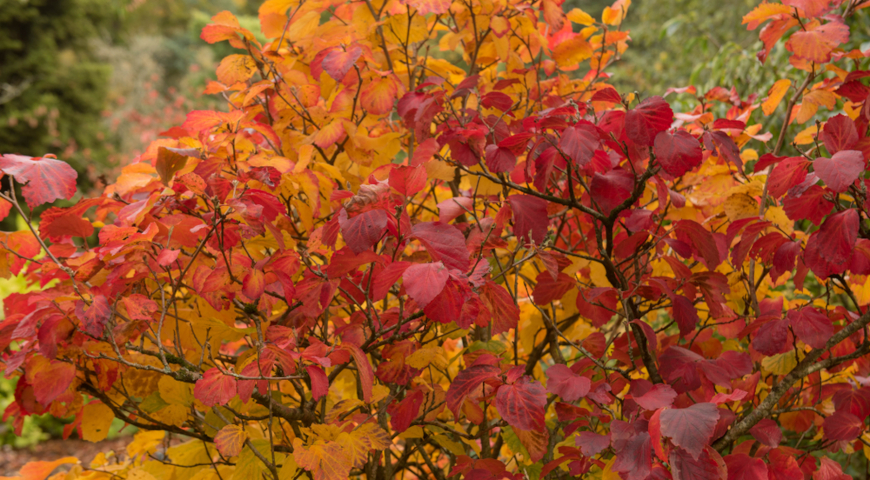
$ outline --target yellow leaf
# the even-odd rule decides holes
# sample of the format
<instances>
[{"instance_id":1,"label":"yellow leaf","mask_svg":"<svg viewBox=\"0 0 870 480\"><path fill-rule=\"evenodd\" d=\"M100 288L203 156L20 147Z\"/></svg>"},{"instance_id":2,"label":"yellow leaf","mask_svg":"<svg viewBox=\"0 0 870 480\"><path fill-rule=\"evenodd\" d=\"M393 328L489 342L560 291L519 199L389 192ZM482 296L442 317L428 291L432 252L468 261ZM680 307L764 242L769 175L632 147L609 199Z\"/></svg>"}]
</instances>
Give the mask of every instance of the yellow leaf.
<instances>
[{"instance_id":1,"label":"yellow leaf","mask_svg":"<svg viewBox=\"0 0 870 480\"><path fill-rule=\"evenodd\" d=\"M319 443L306 447L301 439L297 438L293 440L293 458L299 466L310 472L315 480L346 480L353 464L347 457L342 446L335 442Z\"/></svg>"},{"instance_id":2,"label":"yellow leaf","mask_svg":"<svg viewBox=\"0 0 870 480\"><path fill-rule=\"evenodd\" d=\"M314 30L318 27L320 20L320 14L313 10L306 13L297 19L295 19L286 32L286 38L293 42L309 37Z\"/></svg>"},{"instance_id":3,"label":"yellow leaf","mask_svg":"<svg viewBox=\"0 0 870 480\"><path fill-rule=\"evenodd\" d=\"M450 165L449 163L438 160L432 160L424 165L427 172L427 177L431 180L452 181L455 177L456 168Z\"/></svg>"},{"instance_id":4,"label":"yellow leaf","mask_svg":"<svg viewBox=\"0 0 870 480\"><path fill-rule=\"evenodd\" d=\"M774 84L770 89L767 97L762 104L762 109L765 116L768 116L775 111L787 92L791 84L791 81L787 79L781 79L774 83Z\"/></svg>"},{"instance_id":5,"label":"yellow leaf","mask_svg":"<svg viewBox=\"0 0 870 480\"><path fill-rule=\"evenodd\" d=\"M567 13L567 18L572 22L577 24L586 25L591 25L594 23L594 19L588 14L579 8L575 8Z\"/></svg>"},{"instance_id":6,"label":"yellow leaf","mask_svg":"<svg viewBox=\"0 0 870 480\"><path fill-rule=\"evenodd\" d=\"M389 447L392 443L389 435L381 428L377 425L372 423L366 423L358 427L350 433L344 432L339 435L336 443L341 445L348 460L357 468L361 467L365 462L369 451L374 450L382 450Z\"/></svg>"},{"instance_id":7,"label":"yellow leaf","mask_svg":"<svg viewBox=\"0 0 870 480\"><path fill-rule=\"evenodd\" d=\"M162 442L165 436L165 432L161 430L156 430L154 431L140 431L139 433L135 434L133 442L129 443L126 448L128 456L132 458L147 453L153 453Z\"/></svg>"},{"instance_id":8,"label":"yellow leaf","mask_svg":"<svg viewBox=\"0 0 870 480\"><path fill-rule=\"evenodd\" d=\"M244 427L239 425L231 424L223 427L214 437L215 446L224 456L231 457L239 455L248 437L247 433Z\"/></svg>"},{"instance_id":9,"label":"yellow leaf","mask_svg":"<svg viewBox=\"0 0 870 480\"><path fill-rule=\"evenodd\" d=\"M137 467L130 470L127 474L126 479L129 480L156 480L156 478L150 473L141 468Z\"/></svg>"},{"instance_id":10,"label":"yellow leaf","mask_svg":"<svg viewBox=\"0 0 870 480\"><path fill-rule=\"evenodd\" d=\"M410 427L399 435L400 438L407 439L424 438L425 433L422 427L418 425Z\"/></svg>"},{"instance_id":11,"label":"yellow leaf","mask_svg":"<svg viewBox=\"0 0 870 480\"><path fill-rule=\"evenodd\" d=\"M231 480L238 480L261 479L264 474L268 472L266 465L259 459L250 446L245 446L238 458L236 462L236 467ZM265 440L258 440L250 442L264 458L271 458L269 441Z\"/></svg>"},{"instance_id":12,"label":"yellow leaf","mask_svg":"<svg viewBox=\"0 0 870 480\"><path fill-rule=\"evenodd\" d=\"M406 364L413 368L422 369L426 367L435 360L436 364L443 363L443 358L441 358L442 362L438 362L436 361L441 355L444 349L437 347L430 347L421 349L408 356L405 360Z\"/></svg>"},{"instance_id":13,"label":"yellow leaf","mask_svg":"<svg viewBox=\"0 0 870 480\"><path fill-rule=\"evenodd\" d=\"M797 365L797 361L793 352L787 352L782 354L766 357L762 361L762 369L767 373L771 373L777 375L786 375Z\"/></svg>"},{"instance_id":14,"label":"yellow leaf","mask_svg":"<svg viewBox=\"0 0 870 480\"><path fill-rule=\"evenodd\" d=\"M227 85L231 85L240 82L245 82L252 77L256 70L256 63L249 55L234 54L226 57L221 61L216 71L218 80Z\"/></svg>"},{"instance_id":15,"label":"yellow leaf","mask_svg":"<svg viewBox=\"0 0 870 480\"><path fill-rule=\"evenodd\" d=\"M105 439L109 431L111 424L114 419L114 415L111 409L103 403L90 403L84 406L83 410L81 427L83 440L94 442L98 442Z\"/></svg>"},{"instance_id":16,"label":"yellow leaf","mask_svg":"<svg viewBox=\"0 0 870 480\"><path fill-rule=\"evenodd\" d=\"M285 459L284 463L281 467L278 473L278 480L293 480L296 478L296 474L298 467L293 457L288 455Z\"/></svg>"},{"instance_id":17,"label":"yellow leaf","mask_svg":"<svg viewBox=\"0 0 870 480\"><path fill-rule=\"evenodd\" d=\"M192 388L190 384L180 382L168 376L162 376L159 381L158 386L160 396L167 404L172 405L191 406L194 399Z\"/></svg>"},{"instance_id":18,"label":"yellow leaf","mask_svg":"<svg viewBox=\"0 0 870 480\"><path fill-rule=\"evenodd\" d=\"M755 199L748 195L744 194L734 194L727 198L723 206L725 213L729 220L733 222L737 220L754 216L757 217L759 212L758 204Z\"/></svg>"}]
</instances>

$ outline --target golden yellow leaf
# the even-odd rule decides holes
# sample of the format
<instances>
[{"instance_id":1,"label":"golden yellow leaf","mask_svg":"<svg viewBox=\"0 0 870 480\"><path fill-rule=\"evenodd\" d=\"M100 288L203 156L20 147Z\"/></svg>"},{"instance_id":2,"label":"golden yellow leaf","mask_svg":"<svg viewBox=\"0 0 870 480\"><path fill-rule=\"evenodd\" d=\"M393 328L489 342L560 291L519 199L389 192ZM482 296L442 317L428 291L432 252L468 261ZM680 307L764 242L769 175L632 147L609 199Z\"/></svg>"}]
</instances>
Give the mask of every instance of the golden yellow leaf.
<instances>
[{"instance_id":1,"label":"golden yellow leaf","mask_svg":"<svg viewBox=\"0 0 870 480\"><path fill-rule=\"evenodd\" d=\"M762 104L762 109L765 116L768 116L775 111L778 106L787 92L791 84L791 81L787 79L782 79L775 82L768 92L768 96Z\"/></svg>"},{"instance_id":2,"label":"golden yellow leaf","mask_svg":"<svg viewBox=\"0 0 870 480\"><path fill-rule=\"evenodd\" d=\"M129 457L135 457L147 453L153 453L162 442L165 436L165 432L161 430L157 430L153 431L141 431L135 434L134 440L127 445L126 450Z\"/></svg>"},{"instance_id":3,"label":"golden yellow leaf","mask_svg":"<svg viewBox=\"0 0 870 480\"><path fill-rule=\"evenodd\" d=\"M825 90L814 90L804 95L798 112L795 121L800 124L804 123L811 119L816 113L820 106L824 106L829 109L833 109L836 103L836 97L832 92Z\"/></svg>"},{"instance_id":4,"label":"golden yellow leaf","mask_svg":"<svg viewBox=\"0 0 870 480\"><path fill-rule=\"evenodd\" d=\"M83 410L81 427L82 431L82 438L87 441L94 442L99 442L106 438L113 420L114 420L114 414L110 408L104 404L95 402L85 405Z\"/></svg>"},{"instance_id":5,"label":"golden yellow leaf","mask_svg":"<svg viewBox=\"0 0 870 480\"><path fill-rule=\"evenodd\" d=\"M582 10L578 8L573 8L567 15L568 20L576 24L585 25L592 25L594 22L594 18Z\"/></svg>"},{"instance_id":6,"label":"golden yellow leaf","mask_svg":"<svg viewBox=\"0 0 870 480\"><path fill-rule=\"evenodd\" d=\"M255 61L248 55L235 54L225 57L219 64L216 71L218 80L227 85L231 85L240 82L245 82L253 76L257 69Z\"/></svg>"},{"instance_id":7,"label":"golden yellow leaf","mask_svg":"<svg viewBox=\"0 0 870 480\"><path fill-rule=\"evenodd\" d=\"M738 194L733 194L727 198L723 205L724 210L729 220L733 222L740 219L756 216L757 217L759 213L759 208L755 199L748 195L740 193Z\"/></svg>"}]
</instances>

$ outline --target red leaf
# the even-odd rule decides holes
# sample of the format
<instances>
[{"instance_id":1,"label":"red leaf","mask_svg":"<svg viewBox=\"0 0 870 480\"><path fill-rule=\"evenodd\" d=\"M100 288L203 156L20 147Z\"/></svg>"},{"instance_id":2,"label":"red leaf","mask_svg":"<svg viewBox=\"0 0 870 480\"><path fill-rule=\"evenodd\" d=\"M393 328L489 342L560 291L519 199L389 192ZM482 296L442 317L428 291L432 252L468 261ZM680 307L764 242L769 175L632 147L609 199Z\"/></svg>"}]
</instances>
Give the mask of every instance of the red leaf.
<instances>
[{"instance_id":1,"label":"red leaf","mask_svg":"<svg viewBox=\"0 0 870 480\"><path fill-rule=\"evenodd\" d=\"M310 379L311 385L312 399L318 400L328 393L329 383L328 378L320 366L310 365L305 367Z\"/></svg>"},{"instance_id":2,"label":"red leaf","mask_svg":"<svg viewBox=\"0 0 870 480\"><path fill-rule=\"evenodd\" d=\"M442 292L447 281L449 274L447 270L441 262L434 263L414 264L407 268L402 275L404 282L404 287L408 294L420 307L424 307Z\"/></svg>"},{"instance_id":3,"label":"red leaf","mask_svg":"<svg viewBox=\"0 0 870 480\"><path fill-rule=\"evenodd\" d=\"M543 243L549 223L547 211L547 202L540 198L528 195L515 194L508 197L507 199L513 213L514 225L514 232L517 237L524 239L528 242L533 241L537 244Z\"/></svg>"},{"instance_id":4,"label":"red leaf","mask_svg":"<svg viewBox=\"0 0 870 480\"><path fill-rule=\"evenodd\" d=\"M795 334L801 341L814 348L820 349L825 347L827 342L833 335L834 331L832 322L826 314L818 312L815 308L807 307L796 312L794 311L789 312L788 318L790 319L792 328Z\"/></svg>"},{"instance_id":5,"label":"red leaf","mask_svg":"<svg viewBox=\"0 0 870 480\"><path fill-rule=\"evenodd\" d=\"M510 96L501 92L491 92L484 95L481 99L481 104L486 108L495 108L503 112L506 112L510 110L514 103L514 102Z\"/></svg>"},{"instance_id":6,"label":"red leaf","mask_svg":"<svg viewBox=\"0 0 870 480\"><path fill-rule=\"evenodd\" d=\"M640 406L646 410L656 410L661 408L670 407L677 395L673 388L666 384L655 384L651 389L639 396L633 396L634 401Z\"/></svg>"},{"instance_id":7,"label":"red leaf","mask_svg":"<svg viewBox=\"0 0 870 480\"><path fill-rule=\"evenodd\" d=\"M60 199L70 199L75 195L77 174L75 170L63 161L48 157L34 157L8 154L0 156L0 171L13 177L19 184L25 184L21 190L26 202L31 208Z\"/></svg>"},{"instance_id":8,"label":"red leaf","mask_svg":"<svg viewBox=\"0 0 870 480\"><path fill-rule=\"evenodd\" d=\"M388 412L390 416L390 426L398 433L403 432L409 428L419 412L422 403L424 399L424 393L420 390L416 390L407 396L400 402L392 404L388 408Z\"/></svg>"},{"instance_id":9,"label":"red leaf","mask_svg":"<svg viewBox=\"0 0 870 480\"><path fill-rule=\"evenodd\" d=\"M777 164L770 175L768 182L768 191L775 199L785 194L790 188L803 182L806 177L810 162L802 157L789 157Z\"/></svg>"},{"instance_id":10,"label":"red leaf","mask_svg":"<svg viewBox=\"0 0 870 480\"><path fill-rule=\"evenodd\" d=\"M485 157L487 166L492 173L503 173L512 171L516 165L517 159L513 152L509 149L490 144L485 148Z\"/></svg>"},{"instance_id":11,"label":"red leaf","mask_svg":"<svg viewBox=\"0 0 870 480\"><path fill-rule=\"evenodd\" d=\"M791 347L788 341L788 336L789 332L788 327L789 322L786 320L773 320L761 326L752 341L752 347L757 351L765 355L770 356L786 352Z\"/></svg>"},{"instance_id":12,"label":"red leaf","mask_svg":"<svg viewBox=\"0 0 870 480\"><path fill-rule=\"evenodd\" d=\"M563 132L559 144L559 148L580 167L587 165L593 156L600 143L600 138L598 133L593 125L586 123L580 124L566 128Z\"/></svg>"},{"instance_id":13,"label":"red leaf","mask_svg":"<svg viewBox=\"0 0 870 480\"><path fill-rule=\"evenodd\" d=\"M367 403L371 401L372 390L374 385L374 373L369 359L359 346L352 343L342 343L339 348L346 351L352 355L356 364L359 376L359 382L363 395L363 401Z\"/></svg>"},{"instance_id":14,"label":"red leaf","mask_svg":"<svg viewBox=\"0 0 870 480\"><path fill-rule=\"evenodd\" d=\"M846 191L849 187L864 171L865 163L862 153L856 150L843 150L836 153L830 158L822 157L818 158L813 162L813 166L818 177L825 182L828 187L838 193Z\"/></svg>"},{"instance_id":15,"label":"red leaf","mask_svg":"<svg viewBox=\"0 0 870 480\"><path fill-rule=\"evenodd\" d=\"M786 453L782 449L778 448L771 451L768 455L769 462L768 471L768 480L790 480L803 478L803 472L798 463L794 457Z\"/></svg>"},{"instance_id":16,"label":"red leaf","mask_svg":"<svg viewBox=\"0 0 870 480\"><path fill-rule=\"evenodd\" d=\"M555 280L548 272L544 271L537 275L535 288L532 293L533 298L536 305L546 305L554 301L560 300L566 293L577 286L575 279L567 274L560 272Z\"/></svg>"},{"instance_id":17,"label":"red leaf","mask_svg":"<svg viewBox=\"0 0 870 480\"><path fill-rule=\"evenodd\" d=\"M850 413L842 411L838 411L824 419L823 426L825 438L838 441L851 441L859 437L864 430L864 424L862 420L856 416Z\"/></svg>"},{"instance_id":18,"label":"red leaf","mask_svg":"<svg viewBox=\"0 0 870 480\"><path fill-rule=\"evenodd\" d=\"M838 390L832 397L833 404L836 411L845 411L854 415L863 420L870 414L870 390L866 388L856 389L851 388Z\"/></svg>"},{"instance_id":19,"label":"red leaf","mask_svg":"<svg viewBox=\"0 0 870 480\"><path fill-rule=\"evenodd\" d=\"M464 236L457 228L446 223L436 221L420 223L413 226L412 235L423 243L433 260L440 261L449 269L456 269L465 274L469 267L469 255Z\"/></svg>"},{"instance_id":20,"label":"red leaf","mask_svg":"<svg viewBox=\"0 0 870 480\"><path fill-rule=\"evenodd\" d=\"M122 301L127 311L128 318L135 320L145 320L147 321L152 319L152 314L158 311L160 308L156 302L141 294L133 294L128 297L124 297Z\"/></svg>"},{"instance_id":21,"label":"red leaf","mask_svg":"<svg viewBox=\"0 0 870 480\"><path fill-rule=\"evenodd\" d=\"M591 385L591 381L586 377L578 375L565 365L560 364L556 364L546 370L547 380L547 392L559 396L566 402L573 402L583 397L589 392Z\"/></svg>"},{"instance_id":22,"label":"red leaf","mask_svg":"<svg viewBox=\"0 0 870 480\"><path fill-rule=\"evenodd\" d=\"M461 320L463 307L468 304L468 299L470 295L470 289L465 285L449 277L441 293L428 303L424 309L424 313L431 319L441 323L446 324L456 321L458 325Z\"/></svg>"},{"instance_id":23,"label":"red leaf","mask_svg":"<svg viewBox=\"0 0 870 480\"><path fill-rule=\"evenodd\" d=\"M690 454L693 459L698 460L713 435L719 416L718 407L711 403L698 403L687 408L679 409L667 409L662 411L660 416L661 422L661 433L665 436L670 438L675 445L684 449Z\"/></svg>"},{"instance_id":24,"label":"red leaf","mask_svg":"<svg viewBox=\"0 0 870 480\"><path fill-rule=\"evenodd\" d=\"M798 196L790 194L786 196L783 202L783 207L785 212L790 219L796 221L806 219L810 220L814 225L819 225L824 218L829 214L833 207L833 204L824 198L825 190L821 187L817 185L813 185Z\"/></svg>"},{"instance_id":25,"label":"red leaf","mask_svg":"<svg viewBox=\"0 0 870 480\"><path fill-rule=\"evenodd\" d=\"M610 434L602 435L587 431L580 432L575 439L575 445L580 448L583 454L588 457L593 457L608 447L611 443Z\"/></svg>"},{"instance_id":26,"label":"red leaf","mask_svg":"<svg viewBox=\"0 0 870 480\"><path fill-rule=\"evenodd\" d=\"M813 475L813 480L852 480L852 476L843 473L841 465L834 460L823 456L820 460L820 465L818 470Z\"/></svg>"},{"instance_id":27,"label":"red leaf","mask_svg":"<svg viewBox=\"0 0 870 480\"><path fill-rule=\"evenodd\" d=\"M667 173L675 177L681 176L690 170L700 165L703 155L699 141L686 131L677 131L674 135L664 130L656 136L654 143L654 151L656 158Z\"/></svg>"},{"instance_id":28,"label":"red leaf","mask_svg":"<svg viewBox=\"0 0 870 480\"><path fill-rule=\"evenodd\" d=\"M43 356L35 356L28 362L27 369L27 377L31 382L33 389L33 393L37 401L42 405L47 407L53 401L67 390L76 377L76 370L75 365L63 362L45 359Z\"/></svg>"},{"instance_id":29,"label":"red leaf","mask_svg":"<svg viewBox=\"0 0 870 480\"><path fill-rule=\"evenodd\" d=\"M745 454L732 454L724 458L728 471L728 475L727 480L768 480L768 471L767 466L761 458L752 458Z\"/></svg>"},{"instance_id":30,"label":"red leaf","mask_svg":"<svg viewBox=\"0 0 870 480\"><path fill-rule=\"evenodd\" d=\"M624 170L618 169L614 169L603 175L596 172L593 176L590 186L590 194L599 207L602 213L608 214L613 210L618 207L631 196L635 181L634 175Z\"/></svg>"},{"instance_id":31,"label":"red leaf","mask_svg":"<svg viewBox=\"0 0 870 480\"><path fill-rule=\"evenodd\" d=\"M378 242L386 227L388 219L387 211L380 209L365 212L347 220L341 226L341 232L349 248L358 254L369 249Z\"/></svg>"},{"instance_id":32,"label":"red leaf","mask_svg":"<svg viewBox=\"0 0 870 480\"><path fill-rule=\"evenodd\" d=\"M685 337L695 330L700 320L693 302L684 296L674 294L671 299L673 307L673 316L678 325L681 336Z\"/></svg>"},{"instance_id":33,"label":"red leaf","mask_svg":"<svg viewBox=\"0 0 870 480\"><path fill-rule=\"evenodd\" d=\"M725 464L715 451L711 449L705 449L702 444L699 456L694 456L679 448L672 450L669 457L670 464L672 469L673 477L680 480L719 480L727 476Z\"/></svg>"},{"instance_id":34,"label":"red leaf","mask_svg":"<svg viewBox=\"0 0 870 480\"><path fill-rule=\"evenodd\" d=\"M465 398L481 385L485 381L495 378L501 371L497 366L491 365L479 364L460 371L451 383L445 398L447 408L453 412L455 418L459 419L459 408L462 404Z\"/></svg>"},{"instance_id":35,"label":"red leaf","mask_svg":"<svg viewBox=\"0 0 870 480\"><path fill-rule=\"evenodd\" d=\"M402 194L410 197L421 191L425 188L427 178L426 171L423 167L419 166L399 166L391 170L389 176L389 182L390 186Z\"/></svg>"},{"instance_id":36,"label":"red leaf","mask_svg":"<svg viewBox=\"0 0 870 480\"><path fill-rule=\"evenodd\" d=\"M157 258L157 262L159 266L167 267L171 265L176 261L180 253L180 250L167 249L163 249L160 253Z\"/></svg>"},{"instance_id":37,"label":"red leaf","mask_svg":"<svg viewBox=\"0 0 870 480\"><path fill-rule=\"evenodd\" d=\"M770 419L762 419L748 431L749 433L762 444L774 448L778 447L782 437L782 432L778 424L774 421Z\"/></svg>"},{"instance_id":38,"label":"red leaf","mask_svg":"<svg viewBox=\"0 0 870 480\"><path fill-rule=\"evenodd\" d=\"M237 381L232 377L224 375L221 371L216 368L212 368L203 373L203 378L197 381L194 387L194 397L208 407L212 407L216 405L224 405L237 395Z\"/></svg>"},{"instance_id":39,"label":"red leaf","mask_svg":"<svg viewBox=\"0 0 870 480\"><path fill-rule=\"evenodd\" d=\"M101 337L105 327L111 315L111 308L107 299L104 295L96 295L93 299L91 304L85 312L84 307L84 302L80 301L77 305L76 310L81 322L81 328L87 333L95 337Z\"/></svg>"},{"instance_id":40,"label":"red leaf","mask_svg":"<svg viewBox=\"0 0 870 480\"><path fill-rule=\"evenodd\" d=\"M840 114L829 119L826 123L821 135L823 143L830 154L833 155L843 150L851 150L857 143L859 139L857 129L853 120L846 115Z\"/></svg>"},{"instance_id":41,"label":"red leaf","mask_svg":"<svg viewBox=\"0 0 870 480\"><path fill-rule=\"evenodd\" d=\"M654 141L659 132L667 130L670 126L673 119L673 112L668 103L662 98L658 96L654 96L645 100L633 109L626 112L625 119L625 134L631 141L639 145L646 146L653 146Z\"/></svg>"},{"instance_id":42,"label":"red leaf","mask_svg":"<svg viewBox=\"0 0 870 480\"><path fill-rule=\"evenodd\" d=\"M493 321L492 335L496 335L507 332L511 329L516 329L519 321L520 312L518 307L508 291L503 287L489 280L479 290L480 298L491 313Z\"/></svg>"},{"instance_id":43,"label":"red leaf","mask_svg":"<svg viewBox=\"0 0 870 480\"><path fill-rule=\"evenodd\" d=\"M495 404L498 412L511 426L521 430L527 430L542 431L546 429L544 418L547 401L546 392L542 386L528 376L524 376L514 383L502 385L497 391Z\"/></svg>"},{"instance_id":44,"label":"red leaf","mask_svg":"<svg viewBox=\"0 0 870 480\"><path fill-rule=\"evenodd\" d=\"M324 57L322 63L322 68L334 79L340 82L362 54L362 50L359 46L353 45L346 51L338 49L333 50Z\"/></svg>"},{"instance_id":45,"label":"red leaf","mask_svg":"<svg viewBox=\"0 0 870 480\"><path fill-rule=\"evenodd\" d=\"M677 223L675 230L677 239L693 246L693 250L704 260L704 262L709 270L715 269L721 262L717 245L712 233L703 226L692 220L682 220Z\"/></svg>"},{"instance_id":46,"label":"red leaf","mask_svg":"<svg viewBox=\"0 0 870 480\"><path fill-rule=\"evenodd\" d=\"M824 247L819 249L819 255L824 259L833 264L840 264L849 260L857 240L859 225L859 215L855 210L849 209L830 216L823 224L817 234L818 240Z\"/></svg>"}]
</instances>

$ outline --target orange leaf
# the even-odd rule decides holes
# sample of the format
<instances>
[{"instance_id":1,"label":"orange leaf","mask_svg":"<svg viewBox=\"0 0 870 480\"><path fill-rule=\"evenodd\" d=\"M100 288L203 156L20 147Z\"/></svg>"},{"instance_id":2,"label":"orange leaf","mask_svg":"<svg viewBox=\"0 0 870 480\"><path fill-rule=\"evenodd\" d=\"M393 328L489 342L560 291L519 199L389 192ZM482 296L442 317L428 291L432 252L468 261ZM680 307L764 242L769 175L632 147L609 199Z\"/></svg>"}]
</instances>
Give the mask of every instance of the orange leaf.
<instances>
[{"instance_id":1,"label":"orange leaf","mask_svg":"<svg viewBox=\"0 0 870 480\"><path fill-rule=\"evenodd\" d=\"M75 378L76 370L75 366L68 363L57 361L51 361L42 356L38 355L33 357L28 361L27 368L27 379L33 387L33 391L37 401L44 406L47 406L59 396L64 393L71 384Z\"/></svg>"},{"instance_id":2,"label":"orange leaf","mask_svg":"<svg viewBox=\"0 0 870 480\"><path fill-rule=\"evenodd\" d=\"M797 32L790 37L785 46L798 57L817 63L822 63L830 61L832 50L840 44L849 41L849 27L843 23L837 22L832 22L819 26L812 30Z\"/></svg>"},{"instance_id":3,"label":"orange leaf","mask_svg":"<svg viewBox=\"0 0 870 480\"><path fill-rule=\"evenodd\" d=\"M313 474L314 480L346 480L353 464L348 458L342 446L335 442L317 443L308 447L304 446L300 438L293 440L294 447L293 456L297 464Z\"/></svg>"},{"instance_id":4,"label":"orange leaf","mask_svg":"<svg viewBox=\"0 0 870 480\"><path fill-rule=\"evenodd\" d=\"M792 9L788 5L767 3L766 2L759 5L749 13L744 16L742 22L743 24L747 24L747 30L754 30L762 23L772 17L785 14L786 15L792 13Z\"/></svg>"},{"instance_id":5,"label":"orange leaf","mask_svg":"<svg viewBox=\"0 0 870 480\"><path fill-rule=\"evenodd\" d=\"M577 35L572 38L564 41L558 44L553 48L552 56L561 69L573 69L577 68L578 64L592 56L593 50L591 46L582 36Z\"/></svg>"},{"instance_id":6,"label":"orange leaf","mask_svg":"<svg viewBox=\"0 0 870 480\"><path fill-rule=\"evenodd\" d=\"M382 115L389 113L392 109L395 100L398 93L398 86L393 78L389 77L383 77L379 79L371 82L362 90L360 100L362 107L371 114Z\"/></svg>"},{"instance_id":7,"label":"orange leaf","mask_svg":"<svg viewBox=\"0 0 870 480\"><path fill-rule=\"evenodd\" d=\"M80 462L76 457L69 456L50 462L46 461L30 462L20 469L21 480L43 480L54 470L61 465L68 464L76 464Z\"/></svg>"},{"instance_id":8,"label":"orange leaf","mask_svg":"<svg viewBox=\"0 0 870 480\"><path fill-rule=\"evenodd\" d=\"M816 113L820 105L822 105L829 109L833 109L836 103L836 96L832 93L826 90L815 90L804 95L800 108L795 119L796 122L801 124L806 122L812 118Z\"/></svg>"},{"instance_id":9,"label":"orange leaf","mask_svg":"<svg viewBox=\"0 0 870 480\"><path fill-rule=\"evenodd\" d=\"M248 437L247 433L244 427L239 425L231 424L222 428L214 437L215 445L220 453L227 457L231 457L239 455Z\"/></svg>"},{"instance_id":10,"label":"orange leaf","mask_svg":"<svg viewBox=\"0 0 870 480\"><path fill-rule=\"evenodd\" d=\"M791 81L787 79L780 79L770 89L767 97L762 104L762 109L765 115L768 116L775 110L782 100L791 84Z\"/></svg>"},{"instance_id":11,"label":"orange leaf","mask_svg":"<svg viewBox=\"0 0 870 480\"><path fill-rule=\"evenodd\" d=\"M227 85L231 85L240 82L245 82L252 77L256 70L256 63L249 55L234 54L226 57L221 61L216 71L218 80Z\"/></svg>"}]
</instances>

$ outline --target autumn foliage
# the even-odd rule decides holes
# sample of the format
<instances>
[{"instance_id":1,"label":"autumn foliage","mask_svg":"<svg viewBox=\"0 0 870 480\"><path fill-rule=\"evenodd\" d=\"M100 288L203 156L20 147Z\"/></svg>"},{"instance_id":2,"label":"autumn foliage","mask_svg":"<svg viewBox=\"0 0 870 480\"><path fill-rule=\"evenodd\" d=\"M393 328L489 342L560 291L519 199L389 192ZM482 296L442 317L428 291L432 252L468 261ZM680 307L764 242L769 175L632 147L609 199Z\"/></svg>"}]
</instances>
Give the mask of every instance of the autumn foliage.
<instances>
[{"instance_id":1,"label":"autumn foliage","mask_svg":"<svg viewBox=\"0 0 870 480\"><path fill-rule=\"evenodd\" d=\"M140 429L125 452L73 467L69 477L190 480L395 478L474 479L564 478L713 480L718 479L849 479L835 460L870 445L870 337L870 239L868 177L870 106L866 56L850 40L849 20L868 4L865 0L792 0L760 4L743 18L747 28L760 31L762 63L773 48L786 48L791 66L770 89L741 98L734 90L679 88L644 97L612 88L607 70L628 47L629 33L620 28L631 2L620 0L595 17L576 8L566 12L559 1L408 0L358 1L268 0L259 10L264 44L228 13L217 14L201 34L205 42L228 42L239 51L223 60L206 92L226 98L227 111L194 111L155 142L99 197L47 209L29 231L3 234L0 274L22 274L38 289L6 298L0 336L5 374L18 377L15 401L3 415L20 429L25 416L47 413L72 420L65 433L101 441L114 417ZM1 204L30 220L30 209L75 195L75 172L61 160L8 154L0 158L0 167L11 186ZM28 465L22 477L40 480L69 459Z\"/></svg>"}]
</instances>

